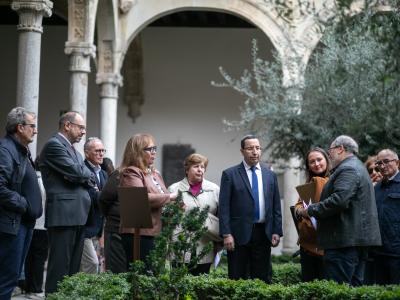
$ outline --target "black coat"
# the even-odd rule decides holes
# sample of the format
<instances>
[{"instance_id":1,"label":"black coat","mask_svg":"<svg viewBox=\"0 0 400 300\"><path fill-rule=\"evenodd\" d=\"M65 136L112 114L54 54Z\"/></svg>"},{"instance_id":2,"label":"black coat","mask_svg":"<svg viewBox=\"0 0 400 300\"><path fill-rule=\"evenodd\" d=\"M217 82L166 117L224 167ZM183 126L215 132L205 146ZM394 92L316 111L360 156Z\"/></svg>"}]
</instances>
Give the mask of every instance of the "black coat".
<instances>
[{"instance_id":1,"label":"black coat","mask_svg":"<svg viewBox=\"0 0 400 300\"><path fill-rule=\"evenodd\" d=\"M40 160L40 168L42 175L43 183L46 190L46 208L45 227L66 226L74 226L86 224L91 204L91 199L89 193L89 189L95 185L94 175L86 166L80 153L74 152L70 144L59 134L55 134L45 145L41 153Z\"/></svg>"},{"instance_id":2,"label":"black coat","mask_svg":"<svg viewBox=\"0 0 400 300\"><path fill-rule=\"evenodd\" d=\"M379 228L373 185L366 168L358 158L354 156L350 156L342 161L334 170L328 181L324 187L321 194L320 202L310 205L308 209L308 214L316 218L318 222L317 233L317 243L320 248L325 249L333 249L358 246L375 246L381 244L381 238Z\"/></svg>"},{"instance_id":3,"label":"black coat","mask_svg":"<svg viewBox=\"0 0 400 300\"><path fill-rule=\"evenodd\" d=\"M254 203L249 180L243 163L240 164L223 171L221 180L219 200L219 213L220 235L232 234L235 240L238 245L244 245L248 243L251 237L253 228L254 208ZM265 232L267 237L271 242L272 234L277 234L282 237L282 224L280 198L276 174L261 164L262 179L264 188L265 210Z\"/></svg>"},{"instance_id":4,"label":"black coat","mask_svg":"<svg viewBox=\"0 0 400 300\"><path fill-rule=\"evenodd\" d=\"M36 218L40 217L42 213L42 203L40 191L35 171L34 172L33 164L29 157L28 149L15 140L12 136L7 135L6 137L0 140L0 232L16 235L19 229L21 222L21 218L23 217L27 226L32 227L34 226Z\"/></svg>"},{"instance_id":5,"label":"black coat","mask_svg":"<svg viewBox=\"0 0 400 300\"><path fill-rule=\"evenodd\" d=\"M96 183L98 190L91 188L89 192L91 199L91 206L90 211L87 222L85 228L85 238L91 238L96 236L101 238L103 227L104 219L102 214L100 210L100 206L99 201L102 189L107 181L107 174L104 170L100 170L99 176L101 180L98 180L94 170L87 160L85 160L85 164L91 171L95 177Z\"/></svg>"}]
</instances>

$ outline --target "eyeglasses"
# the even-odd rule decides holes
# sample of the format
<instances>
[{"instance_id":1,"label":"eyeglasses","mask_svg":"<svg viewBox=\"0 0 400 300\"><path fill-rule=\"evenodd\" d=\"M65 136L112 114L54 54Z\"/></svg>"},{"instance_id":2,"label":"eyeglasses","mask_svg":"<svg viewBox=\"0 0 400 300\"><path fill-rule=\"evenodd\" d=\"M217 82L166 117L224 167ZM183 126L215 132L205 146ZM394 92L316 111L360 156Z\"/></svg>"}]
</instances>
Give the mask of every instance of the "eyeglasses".
<instances>
[{"instance_id":1,"label":"eyeglasses","mask_svg":"<svg viewBox=\"0 0 400 300\"><path fill-rule=\"evenodd\" d=\"M85 131L86 130L86 126L74 123L73 122L69 122L69 123L78 127L80 131Z\"/></svg>"},{"instance_id":2,"label":"eyeglasses","mask_svg":"<svg viewBox=\"0 0 400 300\"><path fill-rule=\"evenodd\" d=\"M35 124L20 124L23 126L28 126L34 129L38 126Z\"/></svg>"},{"instance_id":3,"label":"eyeglasses","mask_svg":"<svg viewBox=\"0 0 400 300\"><path fill-rule=\"evenodd\" d=\"M338 145L336 146L330 147L327 149L328 151L329 152L334 149L337 148L341 147L343 145Z\"/></svg>"},{"instance_id":4,"label":"eyeglasses","mask_svg":"<svg viewBox=\"0 0 400 300\"><path fill-rule=\"evenodd\" d=\"M368 168L368 173L371 174L374 172L379 172L380 171L379 168L375 167L371 168Z\"/></svg>"},{"instance_id":5,"label":"eyeglasses","mask_svg":"<svg viewBox=\"0 0 400 300\"><path fill-rule=\"evenodd\" d=\"M380 160L375 162L376 165L380 167L383 167L381 166L386 165L390 163L390 162L397 161L397 159L383 159L385 160Z\"/></svg>"},{"instance_id":6,"label":"eyeglasses","mask_svg":"<svg viewBox=\"0 0 400 300\"><path fill-rule=\"evenodd\" d=\"M106 149L97 149L93 151L97 154L105 154L107 152Z\"/></svg>"},{"instance_id":7,"label":"eyeglasses","mask_svg":"<svg viewBox=\"0 0 400 300\"><path fill-rule=\"evenodd\" d=\"M153 146L151 147L147 147L142 150L152 153L156 153L157 151L157 146Z\"/></svg>"}]
</instances>

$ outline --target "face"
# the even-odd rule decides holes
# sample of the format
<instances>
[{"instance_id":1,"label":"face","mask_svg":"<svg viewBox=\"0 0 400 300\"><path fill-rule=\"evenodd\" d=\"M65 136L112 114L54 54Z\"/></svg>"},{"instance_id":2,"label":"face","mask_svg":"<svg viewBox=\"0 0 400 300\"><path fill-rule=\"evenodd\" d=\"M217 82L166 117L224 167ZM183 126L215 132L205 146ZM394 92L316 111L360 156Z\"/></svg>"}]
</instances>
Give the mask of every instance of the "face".
<instances>
[{"instance_id":1,"label":"face","mask_svg":"<svg viewBox=\"0 0 400 300\"><path fill-rule=\"evenodd\" d=\"M26 147L29 143L33 142L34 137L37 133L36 123L36 119L34 116L27 114L25 118L24 124L18 124L17 131L17 135L21 144L25 145Z\"/></svg>"},{"instance_id":2,"label":"face","mask_svg":"<svg viewBox=\"0 0 400 300\"><path fill-rule=\"evenodd\" d=\"M192 165L188 170L187 173L187 177L189 182L193 184L196 183L202 182L206 169L203 163L199 163L199 164Z\"/></svg>"},{"instance_id":3,"label":"face","mask_svg":"<svg viewBox=\"0 0 400 300\"><path fill-rule=\"evenodd\" d=\"M379 170L379 169L375 163L376 162L371 162L367 167L368 172L371 179L373 183L380 181L382 178L382 176Z\"/></svg>"},{"instance_id":4,"label":"face","mask_svg":"<svg viewBox=\"0 0 400 300\"><path fill-rule=\"evenodd\" d=\"M327 162L323 154L318 151L313 151L309 153L308 158L308 167L311 172L316 175L321 175L325 174L327 167Z\"/></svg>"},{"instance_id":5,"label":"face","mask_svg":"<svg viewBox=\"0 0 400 300\"><path fill-rule=\"evenodd\" d=\"M156 157L157 149L154 142L153 141L149 141L151 142L143 149L144 153L143 159L144 157L144 164L147 166L145 167L149 167L153 165Z\"/></svg>"},{"instance_id":6,"label":"face","mask_svg":"<svg viewBox=\"0 0 400 300\"><path fill-rule=\"evenodd\" d=\"M335 168L342 160L341 154L344 152L343 146L334 146L332 143L330 147L328 150L329 157L331 158L332 167Z\"/></svg>"},{"instance_id":7,"label":"face","mask_svg":"<svg viewBox=\"0 0 400 300\"><path fill-rule=\"evenodd\" d=\"M105 152L104 146L101 141L95 140L89 144L89 149L85 151L85 156L88 161L97 166L98 166L103 163L103 159L106 151Z\"/></svg>"},{"instance_id":8,"label":"face","mask_svg":"<svg viewBox=\"0 0 400 300\"><path fill-rule=\"evenodd\" d=\"M253 166L257 164L259 162L261 155L261 147L258 139L246 139L245 142L244 149L240 150L243 156L245 161L249 166Z\"/></svg>"},{"instance_id":9,"label":"face","mask_svg":"<svg viewBox=\"0 0 400 300\"><path fill-rule=\"evenodd\" d=\"M82 117L78 114L77 113L73 122L66 122L65 127L67 137L71 143L71 144L78 143L79 143L86 132L86 128L85 123Z\"/></svg>"},{"instance_id":10,"label":"face","mask_svg":"<svg viewBox=\"0 0 400 300\"><path fill-rule=\"evenodd\" d=\"M398 168L398 160L393 153L384 150L380 152L379 152L377 156L377 160L376 164L378 167L382 176L385 178L389 178L393 176L397 172Z\"/></svg>"}]
</instances>

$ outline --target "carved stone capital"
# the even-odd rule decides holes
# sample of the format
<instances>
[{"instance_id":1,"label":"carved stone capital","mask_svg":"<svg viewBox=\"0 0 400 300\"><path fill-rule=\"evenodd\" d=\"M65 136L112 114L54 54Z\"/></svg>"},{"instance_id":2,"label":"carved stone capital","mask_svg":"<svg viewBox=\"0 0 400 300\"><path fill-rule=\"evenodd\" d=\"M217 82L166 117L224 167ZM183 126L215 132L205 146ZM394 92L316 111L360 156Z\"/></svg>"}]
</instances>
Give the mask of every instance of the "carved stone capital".
<instances>
[{"instance_id":1,"label":"carved stone capital","mask_svg":"<svg viewBox=\"0 0 400 300\"><path fill-rule=\"evenodd\" d=\"M118 99L118 90L119 86L122 86L122 77L120 74L112 73L99 73L96 78L96 82L100 87L100 97L103 98L111 98Z\"/></svg>"},{"instance_id":2,"label":"carved stone capital","mask_svg":"<svg viewBox=\"0 0 400 300\"><path fill-rule=\"evenodd\" d=\"M119 8L121 12L121 13L125 14L128 13L131 8L135 5L137 0L119 0Z\"/></svg>"},{"instance_id":3,"label":"carved stone capital","mask_svg":"<svg viewBox=\"0 0 400 300\"><path fill-rule=\"evenodd\" d=\"M34 0L28 1L16 0L11 3L11 8L16 11L19 15L19 23L17 26L17 30L22 31L32 31L41 33L43 32L42 21L43 16L50 17L52 14L53 3L48 0Z\"/></svg>"},{"instance_id":4,"label":"carved stone capital","mask_svg":"<svg viewBox=\"0 0 400 300\"><path fill-rule=\"evenodd\" d=\"M66 42L65 47L65 54L70 55L70 65L69 70L73 72L85 72L90 73L90 59L91 57L95 58L96 54L96 48L93 44L84 42Z\"/></svg>"},{"instance_id":5,"label":"carved stone capital","mask_svg":"<svg viewBox=\"0 0 400 300\"><path fill-rule=\"evenodd\" d=\"M123 84L123 78L120 74L116 73L98 73L96 77L96 83L100 85L104 83L108 83L120 86L124 85Z\"/></svg>"}]
</instances>

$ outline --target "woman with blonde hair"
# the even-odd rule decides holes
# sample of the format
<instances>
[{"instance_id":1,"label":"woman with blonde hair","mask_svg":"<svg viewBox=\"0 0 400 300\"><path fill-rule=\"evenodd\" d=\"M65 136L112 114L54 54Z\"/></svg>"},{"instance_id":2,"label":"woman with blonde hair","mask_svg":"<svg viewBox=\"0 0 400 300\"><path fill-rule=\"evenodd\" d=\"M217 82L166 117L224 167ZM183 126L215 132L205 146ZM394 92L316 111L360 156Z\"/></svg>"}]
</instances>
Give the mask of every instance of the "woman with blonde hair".
<instances>
[{"instance_id":1,"label":"woman with blonde hair","mask_svg":"<svg viewBox=\"0 0 400 300\"><path fill-rule=\"evenodd\" d=\"M163 206L176 198L177 193L169 193L160 174L154 167L154 162L156 157L157 149L154 138L150 135L141 133L135 135L129 139L126 145L120 170L120 187L146 187L148 192L148 197L151 211L152 227L140 229L140 259L144 261L149 253L154 247L154 237L160 233L161 229L161 214ZM124 246L128 259L128 263L132 261L134 229L121 227L121 233Z\"/></svg>"},{"instance_id":2,"label":"woman with blonde hair","mask_svg":"<svg viewBox=\"0 0 400 300\"><path fill-rule=\"evenodd\" d=\"M185 209L187 211L197 207L201 209L208 208L208 217L210 221L207 226L217 225L218 223L217 215L219 192L219 186L205 179L204 176L208 164L208 160L205 156L195 153L187 157L184 162L185 178L178 182L173 184L169 187L169 191L174 192L181 191ZM214 258L214 252L212 249L206 256L202 258L195 268L189 271L193 275L197 275L205 273L209 273L211 264ZM209 242L216 242L221 241L217 228L209 228L208 232L201 238L195 252L200 253Z\"/></svg>"}]
</instances>

